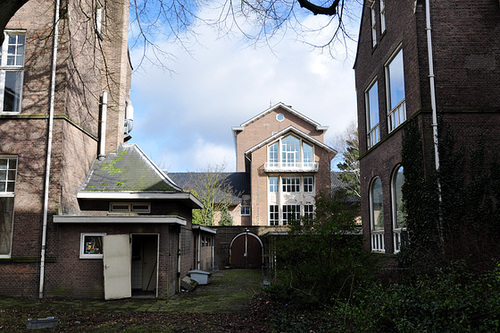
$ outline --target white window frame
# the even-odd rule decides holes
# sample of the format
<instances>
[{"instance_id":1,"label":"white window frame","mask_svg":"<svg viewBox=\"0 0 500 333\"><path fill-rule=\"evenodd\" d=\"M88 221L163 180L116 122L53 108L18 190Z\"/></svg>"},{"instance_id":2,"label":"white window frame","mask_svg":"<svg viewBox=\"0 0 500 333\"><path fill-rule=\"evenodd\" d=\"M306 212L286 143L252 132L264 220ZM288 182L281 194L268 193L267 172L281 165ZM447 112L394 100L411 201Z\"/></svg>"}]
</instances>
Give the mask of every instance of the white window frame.
<instances>
[{"instance_id":1,"label":"white window frame","mask_svg":"<svg viewBox=\"0 0 500 333\"><path fill-rule=\"evenodd\" d=\"M247 205L242 205L240 211L240 215L243 216L250 216L251 214L251 207Z\"/></svg>"},{"instance_id":2,"label":"white window frame","mask_svg":"<svg viewBox=\"0 0 500 333\"><path fill-rule=\"evenodd\" d=\"M85 241L85 237L89 236L92 237L103 237L107 235L106 233L81 233L80 242L80 253L79 258L82 259L102 259L103 257L103 253L97 254L89 254L85 253L85 247L86 249Z\"/></svg>"},{"instance_id":3,"label":"white window frame","mask_svg":"<svg viewBox=\"0 0 500 333\"><path fill-rule=\"evenodd\" d=\"M369 85L365 92L365 103L366 115L367 137L367 141L368 149L372 147L379 142L381 138L380 131L380 112L378 92L378 81L376 77ZM377 123L372 126L371 111L371 104L370 93L373 88L376 88L376 101L377 111L375 114L378 116Z\"/></svg>"},{"instance_id":4,"label":"white window frame","mask_svg":"<svg viewBox=\"0 0 500 333\"><path fill-rule=\"evenodd\" d=\"M3 191L0 191L0 198L15 198L15 194L16 186L18 165L19 161L17 156L9 155L0 155L0 159L7 159L7 164L6 169L1 169L6 171L5 178L3 179L5 182L5 187ZM10 233L9 246L8 253L0 254L0 258L10 258L12 251L13 230L14 216L14 209L12 206L11 224L10 229ZM15 169L10 168L10 160L15 160ZM12 190L9 190L8 183L14 183ZM15 178L9 177L10 174L11 176L13 171Z\"/></svg>"},{"instance_id":5,"label":"white window frame","mask_svg":"<svg viewBox=\"0 0 500 333\"><path fill-rule=\"evenodd\" d=\"M381 34L384 34L386 30L386 13L385 0L380 0L379 6L380 10L380 18L381 30Z\"/></svg>"},{"instance_id":6,"label":"white window frame","mask_svg":"<svg viewBox=\"0 0 500 333\"><path fill-rule=\"evenodd\" d=\"M290 177L281 177L282 179L282 192L285 193L295 193L300 192L300 177L294 176Z\"/></svg>"},{"instance_id":7,"label":"white window frame","mask_svg":"<svg viewBox=\"0 0 500 333\"><path fill-rule=\"evenodd\" d=\"M306 218L310 218L310 219L314 218L314 205L310 204L306 204L308 205L304 205L304 209L303 216Z\"/></svg>"},{"instance_id":8,"label":"white window frame","mask_svg":"<svg viewBox=\"0 0 500 333\"><path fill-rule=\"evenodd\" d=\"M280 143L276 142L271 145L268 146L268 162L270 166L274 167L278 167L280 163Z\"/></svg>"},{"instance_id":9,"label":"white window frame","mask_svg":"<svg viewBox=\"0 0 500 333\"><path fill-rule=\"evenodd\" d=\"M279 189L279 177L275 176L270 176L269 178L268 176L269 182L269 192L272 193L278 193Z\"/></svg>"},{"instance_id":10,"label":"white window frame","mask_svg":"<svg viewBox=\"0 0 500 333\"><path fill-rule=\"evenodd\" d=\"M105 14L104 7L100 2L101 1L97 1L95 15L95 30L98 37L102 40L104 39L103 36L103 22Z\"/></svg>"},{"instance_id":11,"label":"white window frame","mask_svg":"<svg viewBox=\"0 0 500 333\"><path fill-rule=\"evenodd\" d=\"M401 45L400 45L385 64L386 84L387 117L388 121L388 131L391 132L405 122L407 118L406 111L405 85L404 66L404 58L403 49ZM399 55L401 55L402 71L402 78L403 98L399 101L392 108L391 79L391 74L390 67L393 62Z\"/></svg>"},{"instance_id":12,"label":"white window frame","mask_svg":"<svg viewBox=\"0 0 500 333\"><path fill-rule=\"evenodd\" d=\"M0 114L18 114L21 112L22 100L23 85L24 79L24 70L26 42L26 30L4 30L4 41L2 45L0 45ZM19 77L19 89L18 106L16 110L12 110L4 111L4 103L5 87L5 83L7 72L14 72L18 73ZM17 46L22 45L22 64L17 64L17 59L14 65L8 65L7 63L9 56L8 52L9 40L10 35L24 35L24 44L15 44ZM15 52L16 59L19 51L18 47L15 47Z\"/></svg>"},{"instance_id":13,"label":"white window frame","mask_svg":"<svg viewBox=\"0 0 500 333\"><path fill-rule=\"evenodd\" d=\"M151 203L149 202L110 202L109 207L109 213L114 213L118 214L123 213L151 213ZM137 206L147 206L147 208L145 209L134 207ZM117 206L121 206L128 207L122 209L117 207Z\"/></svg>"},{"instance_id":14,"label":"white window frame","mask_svg":"<svg viewBox=\"0 0 500 333\"><path fill-rule=\"evenodd\" d=\"M304 176L303 179L303 192L306 193L314 193L314 176ZM307 178L307 182L306 180Z\"/></svg>"},{"instance_id":15,"label":"white window frame","mask_svg":"<svg viewBox=\"0 0 500 333\"><path fill-rule=\"evenodd\" d=\"M280 216L279 205L269 205L269 225L272 226L278 226L280 222Z\"/></svg>"},{"instance_id":16,"label":"white window frame","mask_svg":"<svg viewBox=\"0 0 500 333\"><path fill-rule=\"evenodd\" d=\"M283 225L288 225L290 221L291 217L292 218L296 220L299 220L301 216L301 205L297 204L285 204L283 205L282 206L282 221Z\"/></svg>"},{"instance_id":17,"label":"white window frame","mask_svg":"<svg viewBox=\"0 0 500 333\"><path fill-rule=\"evenodd\" d=\"M295 167L299 165L301 161L301 147L302 139L298 138L293 135L288 135L281 140L281 158L282 158L281 162L283 166L290 167ZM289 144L283 142L288 138L292 138L298 141L297 143Z\"/></svg>"},{"instance_id":18,"label":"white window frame","mask_svg":"<svg viewBox=\"0 0 500 333\"><path fill-rule=\"evenodd\" d=\"M377 16L375 8L375 1L373 0L370 5L371 21L371 31L372 43L372 47L375 48L378 42L377 37L377 33L376 20Z\"/></svg>"},{"instance_id":19,"label":"white window frame","mask_svg":"<svg viewBox=\"0 0 500 333\"><path fill-rule=\"evenodd\" d=\"M401 237L402 232L406 231L406 226L402 226L398 224L398 208L397 183L397 179L399 170L403 168L400 164L395 169L392 177L391 186L392 213L393 229L394 251L396 253L400 251ZM403 185L404 183L404 174L403 176Z\"/></svg>"},{"instance_id":20,"label":"white window frame","mask_svg":"<svg viewBox=\"0 0 500 333\"><path fill-rule=\"evenodd\" d=\"M379 180L381 185L382 197L382 206L380 212L382 215L382 221L383 219L384 210L383 203L383 185L380 177L374 177L370 185L369 190L370 214L370 222L371 244L371 250L374 252L385 252L384 228L384 224L381 229L379 228L376 229L375 226L376 226L374 212L374 207L373 188L376 181Z\"/></svg>"}]
</instances>

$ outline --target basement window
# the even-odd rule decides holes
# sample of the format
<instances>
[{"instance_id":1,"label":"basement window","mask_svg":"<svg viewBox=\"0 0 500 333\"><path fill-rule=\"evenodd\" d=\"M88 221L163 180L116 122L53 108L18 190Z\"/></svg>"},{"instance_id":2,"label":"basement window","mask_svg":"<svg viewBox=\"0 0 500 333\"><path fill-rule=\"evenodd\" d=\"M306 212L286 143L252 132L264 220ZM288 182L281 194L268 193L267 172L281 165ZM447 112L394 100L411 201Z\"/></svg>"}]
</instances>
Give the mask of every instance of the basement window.
<instances>
[{"instance_id":1,"label":"basement window","mask_svg":"<svg viewBox=\"0 0 500 333\"><path fill-rule=\"evenodd\" d=\"M151 205L149 202L141 203L136 203L116 202L112 202L110 203L109 212L112 213L150 213L151 211Z\"/></svg>"}]
</instances>

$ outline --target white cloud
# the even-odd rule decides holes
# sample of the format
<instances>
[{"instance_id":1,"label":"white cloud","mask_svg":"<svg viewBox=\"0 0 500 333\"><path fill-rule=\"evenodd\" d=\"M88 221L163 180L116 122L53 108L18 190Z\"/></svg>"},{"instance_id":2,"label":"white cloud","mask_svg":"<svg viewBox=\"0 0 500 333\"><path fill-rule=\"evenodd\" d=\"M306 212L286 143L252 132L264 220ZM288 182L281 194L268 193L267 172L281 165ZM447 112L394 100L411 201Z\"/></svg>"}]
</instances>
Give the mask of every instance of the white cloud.
<instances>
[{"instance_id":1,"label":"white cloud","mask_svg":"<svg viewBox=\"0 0 500 333\"><path fill-rule=\"evenodd\" d=\"M203 26L197 31L199 39L203 45L193 49L192 55L188 54L177 44L162 44L167 51L175 54L178 60L170 66L177 73L170 76L157 68L144 69L134 74L132 82L132 98L136 112L132 143L136 143L159 165L172 171L191 171L203 169L209 164L228 163L227 171L233 171L235 166L234 138L230 126L238 125L278 102L283 102L323 125L331 126L324 141L329 144L329 138L347 126L356 117L356 105L352 59L345 61L334 60L328 55L312 51L308 45L289 39L283 40L271 50L266 47L255 48L247 47L239 40L219 37L215 31ZM133 51L132 60L137 61L141 51Z\"/></svg>"}]
</instances>

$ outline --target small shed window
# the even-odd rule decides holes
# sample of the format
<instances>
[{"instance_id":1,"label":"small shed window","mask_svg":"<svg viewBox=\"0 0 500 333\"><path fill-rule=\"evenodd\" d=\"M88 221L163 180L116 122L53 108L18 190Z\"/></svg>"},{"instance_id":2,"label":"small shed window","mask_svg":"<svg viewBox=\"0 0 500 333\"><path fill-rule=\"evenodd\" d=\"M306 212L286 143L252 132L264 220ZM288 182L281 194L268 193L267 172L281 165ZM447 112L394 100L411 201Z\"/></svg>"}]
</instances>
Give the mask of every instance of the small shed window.
<instances>
[{"instance_id":1,"label":"small shed window","mask_svg":"<svg viewBox=\"0 0 500 333\"><path fill-rule=\"evenodd\" d=\"M109 212L112 213L150 213L151 211L151 205L149 202L141 203L112 202L111 204L110 202Z\"/></svg>"},{"instance_id":2,"label":"small shed window","mask_svg":"<svg viewBox=\"0 0 500 333\"><path fill-rule=\"evenodd\" d=\"M80 250L80 259L103 259L103 246L102 248L103 241L103 237L107 234L103 233L81 233Z\"/></svg>"}]
</instances>

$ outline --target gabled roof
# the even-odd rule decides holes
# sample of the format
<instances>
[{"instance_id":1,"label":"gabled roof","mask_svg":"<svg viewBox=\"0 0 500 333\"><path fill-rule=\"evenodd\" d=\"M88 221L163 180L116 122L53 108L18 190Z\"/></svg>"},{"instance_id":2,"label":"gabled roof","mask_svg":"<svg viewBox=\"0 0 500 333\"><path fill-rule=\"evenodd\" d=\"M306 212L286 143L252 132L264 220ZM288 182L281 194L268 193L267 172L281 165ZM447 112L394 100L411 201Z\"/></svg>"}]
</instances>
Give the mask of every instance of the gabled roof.
<instances>
[{"instance_id":1,"label":"gabled roof","mask_svg":"<svg viewBox=\"0 0 500 333\"><path fill-rule=\"evenodd\" d=\"M77 199L107 199L111 200L116 199L124 200L135 199L165 199L182 201L194 208L202 208L203 206L199 200L191 194L185 192L179 187L149 159L137 145L133 144L121 144L116 153L107 154L105 158L96 160L94 162L87 178L77 194Z\"/></svg>"},{"instance_id":2,"label":"gabled roof","mask_svg":"<svg viewBox=\"0 0 500 333\"><path fill-rule=\"evenodd\" d=\"M245 154L249 154L262 147L290 133L293 133L298 136L332 153L336 155L337 151L320 141L316 139L301 131L293 126L290 126L278 132L245 151Z\"/></svg>"},{"instance_id":3,"label":"gabled roof","mask_svg":"<svg viewBox=\"0 0 500 333\"><path fill-rule=\"evenodd\" d=\"M245 128L244 127L252 123L271 112L272 112L280 108L302 119L307 122L316 127L316 130L321 131L326 131L328 128L328 126L324 126L307 117L299 112L293 109L292 107L281 102L279 102L273 106L257 115L246 121L239 126L232 127L234 132L241 131Z\"/></svg>"},{"instance_id":4,"label":"gabled roof","mask_svg":"<svg viewBox=\"0 0 500 333\"><path fill-rule=\"evenodd\" d=\"M243 194L250 194L250 183L249 174L244 172L233 172L231 173L220 173L219 178L221 182L227 182L232 191L232 196L231 201L234 203L241 203ZM182 173L173 172L167 174L174 182L185 190L197 190L195 183L204 179L202 178L207 177L207 172L194 172ZM223 197L222 193L219 197Z\"/></svg>"}]
</instances>

